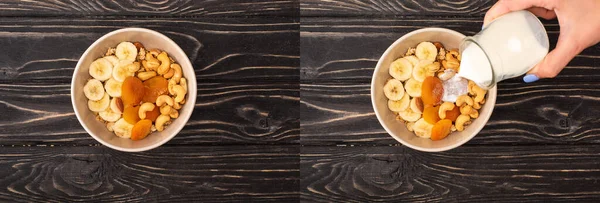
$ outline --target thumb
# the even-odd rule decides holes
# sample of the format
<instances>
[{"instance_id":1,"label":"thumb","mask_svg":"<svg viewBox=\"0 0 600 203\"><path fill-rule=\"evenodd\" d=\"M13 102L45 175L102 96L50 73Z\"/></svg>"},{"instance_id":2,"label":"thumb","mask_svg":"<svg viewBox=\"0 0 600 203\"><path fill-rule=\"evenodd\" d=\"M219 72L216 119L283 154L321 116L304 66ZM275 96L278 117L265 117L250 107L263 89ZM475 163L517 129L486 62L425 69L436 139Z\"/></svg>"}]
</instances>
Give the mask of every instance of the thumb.
<instances>
[{"instance_id":1,"label":"thumb","mask_svg":"<svg viewBox=\"0 0 600 203\"><path fill-rule=\"evenodd\" d=\"M582 51L578 46L575 40L571 40L570 43L563 38L559 36L559 39L556 48L547 54L546 57L531 70L528 73L524 78L525 82L532 82L540 78L552 78L558 75L573 58Z\"/></svg>"}]
</instances>

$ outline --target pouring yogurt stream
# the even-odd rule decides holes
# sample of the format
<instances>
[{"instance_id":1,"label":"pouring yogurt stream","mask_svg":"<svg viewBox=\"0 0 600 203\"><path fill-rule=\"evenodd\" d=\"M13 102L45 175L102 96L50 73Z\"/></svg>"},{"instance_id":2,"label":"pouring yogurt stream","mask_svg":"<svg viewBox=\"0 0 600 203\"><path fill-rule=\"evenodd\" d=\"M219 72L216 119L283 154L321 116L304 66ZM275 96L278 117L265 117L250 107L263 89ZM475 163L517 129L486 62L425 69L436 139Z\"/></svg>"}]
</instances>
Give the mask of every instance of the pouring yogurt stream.
<instances>
[{"instance_id":1,"label":"pouring yogurt stream","mask_svg":"<svg viewBox=\"0 0 600 203\"><path fill-rule=\"evenodd\" d=\"M460 51L462 56L459 72L452 78L444 82L444 90L443 101L454 102L458 96L466 94L468 83L466 79L471 80L481 87L487 89L493 88L499 82L506 79L517 77L526 73L542 60L548 54L549 46L548 36L544 27L537 17L528 11L516 11L504 15L493 21L481 31L477 34L471 37L466 37L460 44Z\"/></svg>"}]
</instances>

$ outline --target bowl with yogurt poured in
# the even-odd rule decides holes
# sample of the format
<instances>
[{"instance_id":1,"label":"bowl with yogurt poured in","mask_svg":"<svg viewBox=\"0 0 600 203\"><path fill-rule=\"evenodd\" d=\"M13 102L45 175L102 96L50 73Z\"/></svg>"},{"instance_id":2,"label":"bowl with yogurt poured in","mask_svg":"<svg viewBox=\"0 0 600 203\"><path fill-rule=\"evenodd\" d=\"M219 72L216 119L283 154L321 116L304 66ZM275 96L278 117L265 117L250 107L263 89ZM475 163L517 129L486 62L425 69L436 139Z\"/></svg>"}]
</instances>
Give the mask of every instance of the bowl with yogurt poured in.
<instances>
[{"instance_id":1,"label":"bowl with yogurt poured in","mask_svg":"<svg viewBox=\"0 0 600 203\"><path fill-rule=\"evenodd\" d=\"M377 64L373 74L371 86L371 98L373 107L378 120L384 129L395 139L404 145L417 150L429 152L436 152L449 150L457 147L467 142L479 133L491 116L495 103L497 91L495 86L486 90L477 86L471 81L459 77L461 56L457 49L466 36L453 30L441 28L425 28L410 32L395 41L383 54ZM478 94L474 91L481 91L485 94Z\"/></svg>"}]
</instances>

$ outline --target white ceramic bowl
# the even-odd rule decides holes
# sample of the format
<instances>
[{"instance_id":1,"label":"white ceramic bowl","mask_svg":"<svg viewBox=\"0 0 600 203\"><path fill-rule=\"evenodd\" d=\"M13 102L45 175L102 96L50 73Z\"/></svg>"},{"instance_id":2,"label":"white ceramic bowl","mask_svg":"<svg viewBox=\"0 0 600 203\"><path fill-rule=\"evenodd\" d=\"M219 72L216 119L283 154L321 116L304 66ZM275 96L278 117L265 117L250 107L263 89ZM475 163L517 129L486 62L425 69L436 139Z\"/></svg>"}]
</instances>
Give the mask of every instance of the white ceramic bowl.
<instances>
[{"instance_id":1,"label":"white ceramic bowl","mask_svg":"<svg viewBox=\"0 0 600 203\"><path fill-rule=\"evenodd\" d=\"M193 111L195 103L197 91L195 72L189 59L182 49L173 41L164 35L152 30L140 28L124 28L108 33L97 40L85 51L79 60L74 71L71 87L71 100L76 115L79 121L86 131L95 139L104 145L117 150L129 152L136 152L148 150L155 148L167 142L180 132L190 117ZM187 101L180 110L180 114L178 118L171 120L174 121L161 132L155 132L151 134L143 140L135 141L121 138L109 131L103 123L97 121L93 113L88 109L87 104L88 100L83 93L83 87L90 76L88 72L89 65L96 59L103 56L109 47L115 47L122 41L141 42L147 49L156 48L166 51L175 61L181 65L184 77L187 79L188 90Z\"/></svg>"},{"instance_id":2,"label":"white ceramic bowl","mask_svg":"<svg viewBox=\"0 0 600 203\"><path fill-rule=\"evenodd\" d=\"M390 64L396 59L404 55L409 47L416 47L417 44L424 41L434 41L441 42L447 49L458 48L461 41L465 36L462 34L452 30L440 28L425 28L410 32L397 40L387 49L379 60L373 74L371 86L371 98L373 107L376 115L380 123L391 136L404 145L417 150L429 152L436 152L449 150L457 147L465 143L474 137L485 125L492 113L495 104L497 91L496 87L489 90L487 95L486 102L480 111L480 115L462 132L453 132L443 140L435 141L418 137L412 132L408 131L404 123L396 120L393 112L388 109L387 104L388 99L385 96L382 89L386 81L391 77L388 72Z\"/></svg>"}]
</instances>

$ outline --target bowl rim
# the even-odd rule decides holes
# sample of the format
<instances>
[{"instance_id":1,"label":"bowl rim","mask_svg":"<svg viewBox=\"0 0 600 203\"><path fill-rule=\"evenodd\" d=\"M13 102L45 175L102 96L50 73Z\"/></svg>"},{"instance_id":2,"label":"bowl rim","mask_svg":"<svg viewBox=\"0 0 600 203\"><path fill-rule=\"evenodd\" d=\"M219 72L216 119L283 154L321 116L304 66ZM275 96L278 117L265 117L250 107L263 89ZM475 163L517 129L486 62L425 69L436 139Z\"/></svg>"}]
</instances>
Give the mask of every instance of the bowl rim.
<instances>
[{"instance_id":1,"label":"bowl rim","mask_svg":"<svg viewBox=\"0 0 600 203\"><path fill-rule=\"evenodd\" d=\"M115 30L105 34L93 42L80 57L74 70L71 82L70 90L71 98L71 103L78 121L88 134L103 145L116 150L126 152L140 152L150 150L158 147L169 141L181 131L189 119L194 110L185 118L185 122L180 126L176 126L174 133L166 137L160 141L154 144L138 148L125 148L113 145L103 140L92 132L83 122L82 117L76 109L75 100L75 78L83 63L81 59L89 54L93 47L97 46L104 40L113 36L114 35L125 32L136 32L149 33L156 36L162 40L175 45L174 49L178 52L181 52L185 56L184 60L187 60L189 64L192 64L187 55L178 44L168 37L161 33L150 29L134 27L130 27L128 28L123 28ZM188 97L188 102L191 102L195 104L196 96L192 97ZM190 79L196 80L195 73L185 78ZM182 119L181 115L178 119Z\"/></svg>"},{"instance_id":2,"label":"bowl rim","mask_svg":"<svg viewBox=\"0 0 600 203\"><path fill-rule=\"evenodd\" d=\"M403 41L409 37L420 33L427 32L444 32L464 37L466 37L465 35L456 31L444 28L432 27L430 28L423 28L415 30L405 34L389 46L379 59L372 75L371 84L370 88L371 88L370 94L372 107L374 111L379 123L385 130L388 134L403 145L413 149L425 152L440 152L450 150L458 147L469 141L478 134L484 128L492 113L495 106L496 96L489 100L486 102L492 102L495 104L491 107L489 116L484 117L486 118L479 117L479 119L484 119L484 125L478 126L475 132L466 139L445 147L437 148L426 148L418 146L413 145L405 141L393 132L384 124L384 120L377 110L376 108L375 89L375 76L381 68L383 59L385 56L389 55L391 51ZM497 95L497 86L493 87L487 91L494 91L494 95Z\"/></svg>"}]
</instances>

